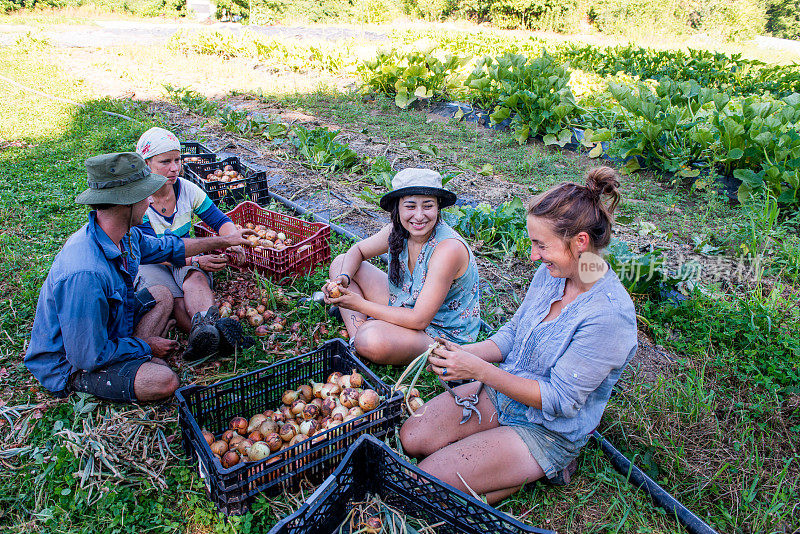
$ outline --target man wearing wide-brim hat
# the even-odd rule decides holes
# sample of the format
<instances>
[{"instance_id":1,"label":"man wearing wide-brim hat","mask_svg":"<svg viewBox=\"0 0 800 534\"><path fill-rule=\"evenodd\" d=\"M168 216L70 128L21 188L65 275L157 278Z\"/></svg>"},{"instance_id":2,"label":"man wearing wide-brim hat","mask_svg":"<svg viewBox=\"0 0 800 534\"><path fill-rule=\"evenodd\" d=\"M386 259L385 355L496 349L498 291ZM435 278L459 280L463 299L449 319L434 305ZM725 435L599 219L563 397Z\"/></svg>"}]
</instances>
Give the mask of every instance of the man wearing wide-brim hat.
<instances>
[{"instance_id":1,"label":"man wearing wide-brim hat","mask_svg":"<svg viewBox=\"0 0 800 534\"><path fill-rule=\"evenodd\" d=\"M156 400L169 397L179 385L178 377L161 358L169 355L178 348L177 342L164 337L172 307L171 293L161 285L135 293L133 283L140 264L166 262L184 266L186 256L249 243L241 234L200 239L180 239L172 235L156 238L143 235L136 225L141 224L150 196L166 182L166 178L152 173L137 153L116 153L96 156L86 160L89 188L76 197L76 202L92 206L87 224L71 236L55 259L40 292L31 338L25 358L25 364L42 385L60 398L74 391L88 392L102 398L124 402Z\"/></svg>"}]
</instances>

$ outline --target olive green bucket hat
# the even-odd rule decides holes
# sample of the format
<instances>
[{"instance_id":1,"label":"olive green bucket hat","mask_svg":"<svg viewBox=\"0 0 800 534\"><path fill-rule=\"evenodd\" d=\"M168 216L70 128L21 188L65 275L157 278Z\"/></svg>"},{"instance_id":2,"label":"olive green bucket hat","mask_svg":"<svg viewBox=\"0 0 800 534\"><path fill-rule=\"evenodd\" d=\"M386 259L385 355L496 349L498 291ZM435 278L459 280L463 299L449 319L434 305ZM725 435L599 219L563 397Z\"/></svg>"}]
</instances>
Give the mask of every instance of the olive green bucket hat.
<instances>
[{"instance_id":1,"label":"olive green bucket hat","mask_svg":"<svg viewBox=\"0 0 800 534\"><path fill-rule=\"evenodd\" d=\"M167 182L166 177L152 173L142 157L136 153L131 152L103 154L89 158L85 161L88 175L88 184L89 188L78 195L75 201L80 204L97 204L130 205L135 204L145 199L154 193Z\"/></svg>"}]
</instances>

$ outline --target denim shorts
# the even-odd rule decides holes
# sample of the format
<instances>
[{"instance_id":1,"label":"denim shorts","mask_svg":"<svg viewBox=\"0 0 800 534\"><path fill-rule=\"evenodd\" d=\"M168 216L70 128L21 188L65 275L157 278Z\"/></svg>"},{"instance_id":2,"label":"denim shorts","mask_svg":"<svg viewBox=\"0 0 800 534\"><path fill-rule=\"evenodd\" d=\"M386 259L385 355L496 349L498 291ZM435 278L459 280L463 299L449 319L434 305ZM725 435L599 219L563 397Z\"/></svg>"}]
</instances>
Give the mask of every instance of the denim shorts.
<instances>
[{"instance_id":1,"label":"denim shorts","mask_svg":"<svg viewBox=\"0 0 800 534\"><path fill-rule=\"evenodd\" d=\"M559 434L554 432L539 424L523 421L521 417L507 417L512 414L502 412L497 393L492 387L485 386L485 391L497 411L500 424L514 429L522 439L533 457L542 469L548 479L554 479L571 461L577 457L581 447L569 441Z\"/></svg>"}]
</instances>

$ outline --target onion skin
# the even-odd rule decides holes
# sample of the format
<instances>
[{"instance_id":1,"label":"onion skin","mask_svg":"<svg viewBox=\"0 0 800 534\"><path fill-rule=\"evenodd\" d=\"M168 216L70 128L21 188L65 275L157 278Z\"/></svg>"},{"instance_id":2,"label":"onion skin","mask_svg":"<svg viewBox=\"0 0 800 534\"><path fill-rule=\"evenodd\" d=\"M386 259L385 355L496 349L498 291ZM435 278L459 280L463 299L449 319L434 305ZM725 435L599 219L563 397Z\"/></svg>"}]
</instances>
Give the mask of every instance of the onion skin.
<instances>
[{"instance_id":1,"label":"onion skin","mask_svg":"<svg viewBox=\"0 0 800 534\"><path fill-rule=\"evenodd\" d=\"M355 369L354 369L350 376L350 387L355 388L360 388L364 386L364 382L362 374L357 373Z\"/></svg>"},{"instance_id":2,"label":"onion skin","mask_svg":"<svg viewBox=\"0 0 800 534\"><path fill-rule=\"evenodd\" d=\"M412 413L416 413L424 404L424 401L419 397L410 397L408 400L408 405L410 406Z\"/></svg>"},{"instance_id":3,"label":"onion skin","mask_svg":"<svg viewBox=\"0 0 800 534\"><path fill-rule=\"evenodd\" d=\"M229 442L228 441L229 449L232 449L236 447L241 441L245 439L243 436L237 434L237 435L233 436Z\"/></svg>"},{"instance_id":4,"label":"onion skin","mask_svg":"<svg viewBox=\"0 0 800 534\"><path fill-rule=\"evenodd\" d=\"M306 406L305 402L299 399L292 404L291 409L292 413L296 416L300 415L304 410Z\"/></svg>"},{"instance_id":5,"label":"onion skin","mask_svg":"<svg viewBox=\"0 0 800 534\"><path fill-rule=\"evenodd\" d=\"M337 384L338 385L342 377L343 376L341 372L335 371L329 375L327 379L327 383L333 384Z\"/></svg>"},{"instance_id":6,"label":"onion skin","mask_svg":"<svg viewBox=\"0 0 800 534\"><path fill-rule=\"evenodd\" d=\"M283 404L290 406L297 400L299 396L297 391L293 390L286 390L282 396L282 400Z\"/></svg>"},{"instance_id":7,"label":"onion skin","mask_svg":"<svg viewBox=\"0 0 800 534\"><path fill-rule=\"evenodd\" d=\"M221 439L225 441L226 443L230 441L230 440L235 434L236 433L232 430L226 430L221 437Z\"/></svg>"},{"instance_id":8,"label":"onion skin","mask_svg":"<svg viewBox=\"0 0 800 534\"><path fill-rule=\"evenodd\" d=\"M312 391L315 397L320 398L322 398L321 392L324 385L323 383L319 383L313 382L311 383L312 387Z\"/></svg>"},{"instance_id":9,"label":"onion skin","mask_svg":"<svg viewBox=\"0 0 800 534\"><path fill-rule=\"evenodd\" d=\"M339 400L344 407L351 408L358 405L360 394L356 389L348 387L341 392L339 396Z\"/></svg>"},{"instance_id":10,"label":"onion skin","mask_svg":"<svg viewBox=\"0 0 800 534\"><path fill-rule=\"evenodd\" d=\"M278 433L271 433L265 437L265 442L268 446L271 452L279 451L283 444L283 441Z\"/></svg>"},{"instance_id":11,"label":"onion skin","mask_svg":"<svg viewBox=\"0 0 800 534\"><path fill-rule=\"evenodd\" d=\"M305 435L309 437L313 435L318 429L318 423L314 420L307 420L300 424L300 434Z\"/></svg>"},{"instance_id":12,"label":"onion skin","mask_svg":"<svg viewBox=\"0 0 800 534\"><path fill-rule=\"evenodd\" d=\"M356 417L361 417L359 416L364 415L364 411L359 407L357 406L352 408L348 411L348 415L352 415Z\"/></svg>"},{"instance_id":13,"label":"onion skin","mask_svg":"<svg viewBox=\"0 0 800 534\"><path fill-rule=\"evenodd\" d=\"M230 422L230 429L235 431L241 435L246 435L248 427L248 422L245 418L241 417L234 417Z\"/></svg>"},{"instance_id":14,"label":"onion skin","mask_svg":"<svg viewBox=\"0 0 800 534\"><path fill-rule=\"evenodd\" d=\"M236 449L242 456L246 456L248 449L252 446L254 442L248 439L244 439L237 445Z\"/></svg>"},{"instance_id":15,"label":"onion skin","mask_svg":"<svg viewBox=\"0 0 800 534\"><path fill-rule=\"evenodd\" d=\"M413 388L408 392L408 396L411 397L421 397L419 390L417 388Z\"/></svg>"},{"instance_id":16,"label":"onion skin","mask_svg":"<svg viewBox=\"0 0 800 534\"><path fill-rule=\"evenodd\" d=\"M370 389L365 389L361 394L359 398L359 405L364 412L368 412L377 408L380 403L380 398L375 391Z\"/></svg>"},{"instance_id":17,"label":"onion skin","mask_svg":"<svg viewBox=\"0 0 800 534\"><path fill-rule=\"evenodd\" d=\"M303 410L302 415L305 420L314 420L319 416L320 412L319 408L314 404L307 404Z\"/></svg>"},{"instance_id":18,"label":"onion skin","mask_svg":"<svg viewBox=\"0 0 800 534\"><path fill-rule=\"evenodd\" d=\"M210 448L213 453L222 456L227 452L229 448L228 443L222 440L217 440L210 445Z\"/></svg>"},{"instance_id":19,"label":"onion skin","mask_svg":"<svg viewBox=\"0 0 800 534\"><path fill-rule=\"evenodd\" d=\"M336 398L330 397L322 401L321 413L325 416L329 417L338 404Z\"/></svg>"},{"instance_id":20,"label":"onion skin","mask_svg":"<svg viewBox=\"0 0 800 534\"><path fill-rule=\"evenodd\" d=\"M309 403L314 399L314 395L312 387L309 385L304 384L299 387L297 391L300 397L304 402Z\"/></svg>"},{"instance_id":21,"label":"onion skin","mask_svg":"<svg viewBox=\"0 0 800 534\"><path fill-rule=\"evenodd\" d=\"M203 430L202 433L204 438L209 446L215 441L213 434L207 431L208 430Z\"/></svg>"},{"instance_id":22,"label":"onion skin","mask_svg":"<svg viewBox=\"0 0 800 534\"><path fill-rule=\"evenodd\" d=\"M323 400L319 398L315 398L309 403L315 405L318 409L322 410L323 404Z\"/></svg>"},{"instance_id":23,"label":"onion skin","mask_svg":"<svg viewBox=\"0 0 800 534\"><path fill-rule=\"evenodd\" d=\"M250 420L247 429L247 434L251 433L259 428L267 418L262 414L255 414Z\"/></svg>"},{"instance_id":24,"label":"onion skin","mask_svg":"<svg viewBox=\"0 0 800 534\"><path fill-rule=\"evenodd\" d=\"M332 419L342 419L348 415L348 409L341 405L339 406L338 406L332 411L331 416Z\"/></svg>"},{"instance_id":25,"label":"onion skin","mask_svg":"<svg viewBox=\"0 0 800 534\"><path fill-rule=\"evenodd\" d=\"M279 425L272 419L268 417L261 425L258 429L264 437L271 433L276 433L279 429Z\"/></svg>"},{"instance_id":26,"label":"onion skin","mask_svg":"<svg viewBox=\"0 0 800 534\"><path fill-rule=\"evenodd\" d=\"M251 433L250 434L247 439L248 439L254 442L261 441L263 440L263 434L258 430L256 430Z\"/></svg>"},{"instance_id":27,"label":"onion skin","mask_svg":"<svg viewBox=\"0 0 800 534\"><path fill-rule=\"evenodd\" d=\"M297 433L293 425L287 423L280 428L279 434L281 438L284 442L289 442Z\"/></svg>"},{"instance_id":28,"label":"onion skin","mask_svg":"<svg viewBox=\"0 0 800 534\"><path fill-rule=\"evenodd\" d=\"M265 442L261 441L253 444L248 451L248 455L251 460L256 461L261 460L267 457L272 452L269 446Z\"/></svg>"},{"instance_id":29,"label":"onion skin","mask_svg":"<svg viewBox=\"0 0 800 534\"><path fill-rule=\"evenodd\" d=\"M222 465L225 469L232 467L240 462L240 457L238 453L233 450L226 452L221 461Z\"/></svg>"}]
</instances>

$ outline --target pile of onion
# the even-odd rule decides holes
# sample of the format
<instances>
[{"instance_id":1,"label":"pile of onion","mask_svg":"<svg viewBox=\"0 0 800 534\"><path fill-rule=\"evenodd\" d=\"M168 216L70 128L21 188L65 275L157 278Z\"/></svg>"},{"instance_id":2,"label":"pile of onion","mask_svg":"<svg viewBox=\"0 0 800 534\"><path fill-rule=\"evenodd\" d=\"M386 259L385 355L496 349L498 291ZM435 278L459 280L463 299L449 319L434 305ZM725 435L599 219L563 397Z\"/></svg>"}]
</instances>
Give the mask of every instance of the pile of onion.
<instances>
[{"instance_id":1,"label":"pile of onion","mask_svg":"<svg viewBox=\"0 0 800 534\"><path fill-rule=\"evenodd\" d=\"M229 423L229 428L218 438L204 429L203 435L212 452L219 460L224 468L230 468L241 462L257 461L311 438L316 442L326 439L325 431L350 421L378 408L382 399L375 390L366 388L364 378L354 369L351 374L331 373L324 384L312 382L284 392L281 399L282 403L276 410L269 410L253 415L249 420L239 416L232 418Z\"/></svg>"}]
</instances>

